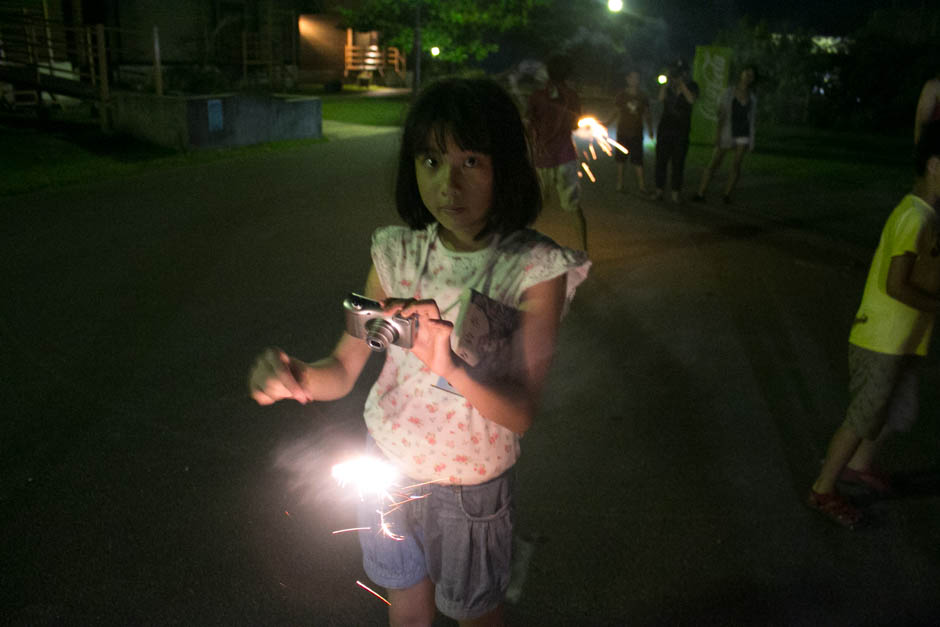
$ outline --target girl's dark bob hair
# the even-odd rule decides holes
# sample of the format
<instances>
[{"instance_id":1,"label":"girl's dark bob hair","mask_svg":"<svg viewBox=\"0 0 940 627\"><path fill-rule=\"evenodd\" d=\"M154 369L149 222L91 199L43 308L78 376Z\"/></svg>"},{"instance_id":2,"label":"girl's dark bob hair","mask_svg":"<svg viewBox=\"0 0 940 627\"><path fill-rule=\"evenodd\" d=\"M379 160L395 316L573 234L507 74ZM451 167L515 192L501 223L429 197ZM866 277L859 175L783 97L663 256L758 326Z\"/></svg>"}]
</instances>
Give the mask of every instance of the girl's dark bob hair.
<instances>
[{"instance_id":1,"label":"girl's dark bob hair","mask_svg":"<svg viewBox=\"0 0 940 627\"><path fill-rule=\"evenodd\" d=\"M477 237L493 233L508 234L533 224L541 209L541 197L538 179L532 164L525 130L514 102L497 83L486 79L445 79L433 83L423 90L412 106L404 123L396 185L396 208L405 223L413 229L421 229L436 220L422 202L416 179L415 159L431 148L444 152L447 135L451 136L460 149L490 155L493 168L493 199L486 226Z\"/></svg>"}]
</instances>

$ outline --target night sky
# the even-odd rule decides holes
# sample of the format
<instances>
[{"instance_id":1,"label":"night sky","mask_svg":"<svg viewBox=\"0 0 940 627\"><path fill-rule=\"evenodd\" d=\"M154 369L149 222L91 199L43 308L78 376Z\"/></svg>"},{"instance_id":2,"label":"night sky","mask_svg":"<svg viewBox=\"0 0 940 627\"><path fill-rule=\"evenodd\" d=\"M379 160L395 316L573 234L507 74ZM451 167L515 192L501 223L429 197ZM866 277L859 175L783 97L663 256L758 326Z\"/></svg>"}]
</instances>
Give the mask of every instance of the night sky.
<instances>
[{"instance_id":1,"label":"night sky","mask_svg":"<svg viewBox=\"0 0 940 627\"><path fill-rule=\"evenodd\" d=\"M625 0L625 6L639 14L652 18L661 18L667 26L670 41L677 50L692 50L695 45L710 43L721 29L731 27L744 17L752 21L766 20L773 27L800 27L818 35L843 35L850 34L865 23L875 10L887 8L916 8L930 4L920 0L717 0L709 2L698 0Z\"/></svg>"}]
</instances>

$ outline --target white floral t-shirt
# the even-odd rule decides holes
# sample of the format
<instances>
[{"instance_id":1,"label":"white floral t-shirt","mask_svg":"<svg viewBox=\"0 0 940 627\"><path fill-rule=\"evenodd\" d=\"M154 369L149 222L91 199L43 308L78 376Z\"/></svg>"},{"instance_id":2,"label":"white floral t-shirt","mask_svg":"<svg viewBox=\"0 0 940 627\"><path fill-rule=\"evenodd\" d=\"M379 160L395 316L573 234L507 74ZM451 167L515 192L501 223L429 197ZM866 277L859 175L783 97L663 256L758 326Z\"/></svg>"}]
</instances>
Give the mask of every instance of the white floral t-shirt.
<instances>
[{"instance_id":1,"label":"white floral t-shirt","mask_svg":"<svg viewBox=\"0 0 940 627\"><path fill-rule=\"evenodd\" d=\"M449 484L478 484L501 475L518 459L520 436L483 416L429 369L408 350L390 345L384 366L366 401L364 415L368 431L383 452L403 474L417 481L438 481ZM565 273L567 277L566 306L578 285L586 278L590 264L585 254L565 248L533 230L523 230L497 239L482 251L458 252L447 249L437 237L437 222L422 230L394 226L377 229L372 238L372 259L385 294L395 298L435 299L445 320L456 323L460 314L462 293L472 288L492 300L518 309L525 289Z\"/></svg>"}]
</instances>

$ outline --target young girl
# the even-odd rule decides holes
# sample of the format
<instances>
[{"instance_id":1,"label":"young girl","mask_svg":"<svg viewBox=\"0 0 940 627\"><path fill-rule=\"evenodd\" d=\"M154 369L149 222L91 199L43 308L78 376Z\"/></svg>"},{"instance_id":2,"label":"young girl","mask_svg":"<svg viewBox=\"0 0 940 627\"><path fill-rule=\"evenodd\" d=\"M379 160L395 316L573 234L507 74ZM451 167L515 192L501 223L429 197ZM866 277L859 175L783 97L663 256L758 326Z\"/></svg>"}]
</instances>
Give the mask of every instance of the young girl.
<instances>
[{"instance_id":1,"label":"young girl","mask_svg":"<svg viewBox=\"0 0 940 627\"><path fill-rule=\"evenodd\" d=\"M401 541L370 531L360 532L365 571L374 582L388 589L390 624L432 624L436 608L464 624L501 624L501 602L509 581L512 528L512 468L520 453L519 438L531 426L553 353L562 312L591 265L582 252L570 251L528 228L540 210L540 192L518 110L502 89L490 80L442 80L426 89L414 104L404 125L396 188L396 208L407 225L380 228L372 235L372 264L364 295L383 302L386 312L419 317L412 349L389 346L385 364L367 399L364 412L370 454L384 457L414 483L435 482L418 489L424 497L384 517ZM262 405L290 397L301 402L337 399L349 393L371 353L364 341L345 334L329 357L309 364L270 348L258 358L249 380L252 396ZM469 309L490 312L487 342L477 344L471 365L456 354L482 327L470 323ZM361 526L378 529L378 504L366 502L360 510Z\"/></svg>"},{"instance_id":2,"label":"young girl","mask_svg":"<svg viewBox=\"0 0 940 627\"><path fill-rule=\"evenodd\" d=\"M703 172L698 191L693 197L694 202L704 202L706 193L713 175L720 167L726 152L734 150L734 159L731 171L723 193L723 201L727 204L731 204L731 195L739 178L745 152L753 151L756 125L756 97L753 90L753 86L756 79L756 70L749 66L743 69L736 85L727 88L720 103L719 107L716 142L711 161Z\"/></svg>"}]
</instances>

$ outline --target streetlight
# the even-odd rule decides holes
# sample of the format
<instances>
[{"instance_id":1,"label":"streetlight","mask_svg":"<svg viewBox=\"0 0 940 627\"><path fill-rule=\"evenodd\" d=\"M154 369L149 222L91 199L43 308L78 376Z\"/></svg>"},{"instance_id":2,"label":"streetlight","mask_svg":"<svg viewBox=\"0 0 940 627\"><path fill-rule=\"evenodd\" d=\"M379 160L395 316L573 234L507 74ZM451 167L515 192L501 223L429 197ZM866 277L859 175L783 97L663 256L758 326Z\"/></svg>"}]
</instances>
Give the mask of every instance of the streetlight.
<instances>
[{"instance_id":1,"label":"streetlight","mask_svg":"<svg viewBox=\"0 0 940 627\"><path fill-rule=\"evenodd\" d=\"M609 11L614 12L619 12L623 10L623 0L608 0L607 5Z\"/></svg>"},{"instance_id":2,"label":"streetlight","mask_svg":"<svg viewBox=\"0 0 940 627\"><path fill-rule=\"evenodd\" d=\"M440 53L441 51L439 47L435 46L430 49L430 52L433 57L437 57Z\"/></svg>"}]
</instances>

